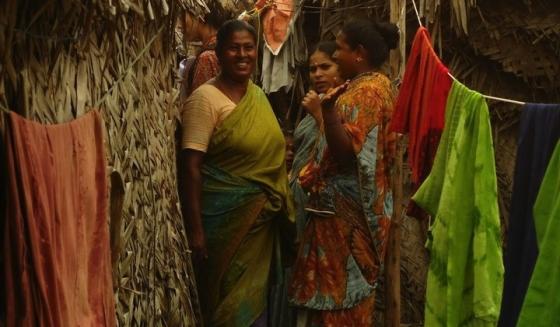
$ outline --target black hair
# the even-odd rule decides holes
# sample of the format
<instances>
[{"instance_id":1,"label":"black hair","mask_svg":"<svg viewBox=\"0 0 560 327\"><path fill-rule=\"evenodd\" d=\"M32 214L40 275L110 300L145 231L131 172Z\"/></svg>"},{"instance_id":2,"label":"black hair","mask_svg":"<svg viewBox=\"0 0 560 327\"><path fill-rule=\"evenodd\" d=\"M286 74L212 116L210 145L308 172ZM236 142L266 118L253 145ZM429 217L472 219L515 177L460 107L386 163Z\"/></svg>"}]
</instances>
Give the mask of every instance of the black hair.
<instances>
[{"instance_id":1,"label":"black hair","mask_svg":"<svg viewBox=\"0 0 560 327\"><path fill-rule=\"evenodd\" d=\"M204 15L203 18L204 23L218 30L225 22L233 18L232 13L225 9L219 1L211 1L207 3L208 9L209 7L209 12Z\"/></svg>"},{"instance_id":2,"label":"black hair","mask_svg":"<svg viewBox=\"0 0 560 327\"><path fill-rule=\"evenodd\" d=\"M226 43L231 36L236 32L242 31L246 31L250 33L254 40L256 45L257 41L257 33L253 26L244 21L233 19L225 22L219 29L217 33L215 51L218 57L219 57L223 50Z\"/></svg>"},{"instance_id":3,"label":"black hair","mask_svg":"<svg viewBox=\"0 0 560 327\"><path fill-rule=\"evenodd\" d=\"M389 55L389 50L397 48L399 38L399 31L397 25L390 23L384 23L376 22L364 19L356 19L349 22L343 26L342 31L344 34L347 42L352 49L356 49L360 44L368 51L368 61L375 67L380 67L387 59Z\"/></svg>"},{"instance_id":4,"label":"black hair","mask_svg":"<svg viewBox=\"0 0 560 327\"><path fill-rule=\"evenodd\" d=\"M336 42L332 41L322 41L315 45L315 46L311 52L312 53L316 52L318 51L326 54L331 58L333 57L334 53L336 50Z\"/></svg>"}]
</instances>

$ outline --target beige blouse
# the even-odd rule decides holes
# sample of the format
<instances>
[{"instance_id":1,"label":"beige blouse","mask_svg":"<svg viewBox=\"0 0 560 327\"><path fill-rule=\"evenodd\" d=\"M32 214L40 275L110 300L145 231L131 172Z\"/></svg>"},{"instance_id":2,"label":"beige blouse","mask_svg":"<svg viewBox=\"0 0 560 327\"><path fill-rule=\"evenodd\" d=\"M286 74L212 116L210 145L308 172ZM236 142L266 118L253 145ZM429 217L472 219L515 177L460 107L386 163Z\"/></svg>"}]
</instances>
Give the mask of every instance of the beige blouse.
<instances>
[{"instance_id":1,"label":"beige blouse","mask_svg":"<svg viewBox=\"0 0 560 327\"><path fill-rule=\"evenodd\" d=\"M236 104L217 88L213 85L207 83L202 85L194 91L184 104L181 111L182 127L182 149L191 149L203 152L206 152L212 135L214 131L235 108Z\"/></svg>"}]
</instances>

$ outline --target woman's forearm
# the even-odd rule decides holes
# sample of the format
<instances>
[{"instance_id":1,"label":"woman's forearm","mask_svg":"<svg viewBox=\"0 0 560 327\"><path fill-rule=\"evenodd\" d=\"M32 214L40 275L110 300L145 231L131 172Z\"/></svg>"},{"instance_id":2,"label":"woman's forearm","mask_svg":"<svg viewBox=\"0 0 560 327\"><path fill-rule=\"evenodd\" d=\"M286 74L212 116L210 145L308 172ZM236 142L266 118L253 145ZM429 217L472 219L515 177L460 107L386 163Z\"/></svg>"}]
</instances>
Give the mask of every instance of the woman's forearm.
<instances>
[{"instance_id":1,"label":"woman's forearm","mask_svg":"<svg viewBox=\"0 0 560 327\"><path fill-rule=\"evenodd\" d=\"M189 158L189 155L183 154L182 163L183 172L181 175L182 179L181 184L181 206L187 232L188 235L196 235L204 232L202 226L201 209L202 177L200 167L193 158Z\"/></svg>"},{"instance_id":2,"label":"woman's forearm","mask_svg":"<svg viewBox=\"0 0 560 327\"><path fill-rule=\"evenodd\" d=\"M332 108L322 110L322 117L324 126L324 130L329 150L329 151L339 165L345 166L353 162L355 158L351 137L345 129L337 112Z\"/></svg>"}]
</instances>

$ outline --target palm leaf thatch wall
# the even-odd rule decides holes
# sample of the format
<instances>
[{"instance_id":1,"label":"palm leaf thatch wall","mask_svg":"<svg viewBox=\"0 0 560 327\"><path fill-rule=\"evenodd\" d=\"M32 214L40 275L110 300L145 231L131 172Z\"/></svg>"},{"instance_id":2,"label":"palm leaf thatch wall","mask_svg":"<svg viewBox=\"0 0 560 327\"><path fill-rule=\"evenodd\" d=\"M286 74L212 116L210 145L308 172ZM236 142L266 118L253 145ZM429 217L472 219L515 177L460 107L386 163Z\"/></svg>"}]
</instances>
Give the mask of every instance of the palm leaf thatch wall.
<instances>
[{"instance_id":1,"label":"palm leaf thatch wall","mask_svg":"<svg viewBox=\"0 0 560 327\"><path fill-rule=\"evenodd\" d=\"M118 323L123 326L187 326L195 324L196 298L192 286L190 261L177 199L174 160L174 126L176 90L173 82L175 58L173 50L173 24L176 16L184 9L200 13L207 8L202 0L108 0L86 1L60 0L41 1L21 0L5 0L0 3L0 106L5 110L12 110L42 123L67 122L93 108L99 108L105 120L107 153L113 186L111 202L111 227L114 279Z\"/></svg>"}]
</instances>

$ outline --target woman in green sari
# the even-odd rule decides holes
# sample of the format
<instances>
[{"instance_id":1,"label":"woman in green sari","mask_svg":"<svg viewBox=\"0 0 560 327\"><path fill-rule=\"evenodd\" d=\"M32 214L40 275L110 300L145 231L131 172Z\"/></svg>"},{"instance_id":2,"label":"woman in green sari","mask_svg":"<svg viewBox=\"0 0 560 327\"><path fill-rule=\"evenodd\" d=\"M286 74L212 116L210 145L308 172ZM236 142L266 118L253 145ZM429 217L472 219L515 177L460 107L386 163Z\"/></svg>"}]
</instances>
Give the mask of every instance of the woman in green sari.
<instances>
[{"instance_id":1,"label":"woman in green sari","mask_svg":"<svg viewBox=\"0 0 560 327\"><path fill-rule=\"evenodd\" d=\"M243 21L228 21L218 30L216 50L222 73L194 91L182 109L183 130L182 151L186 202L183 211L195 268L199 296L205 326L266 326L266 303L274 248L278 240L280 220L287 218L292 219L285 162L285 141L275 116L265 95L250 79L254 68L257 55L255 30Z\"/></svg>"}]
</instances>

